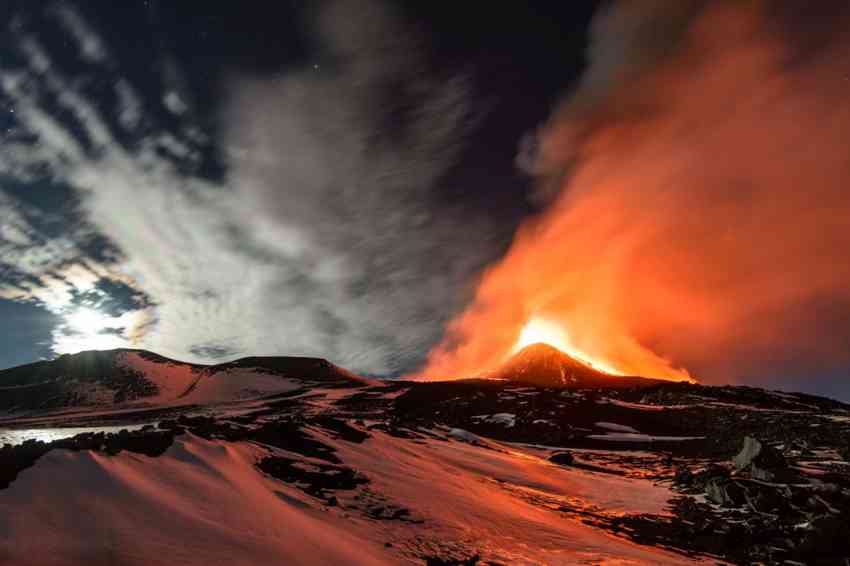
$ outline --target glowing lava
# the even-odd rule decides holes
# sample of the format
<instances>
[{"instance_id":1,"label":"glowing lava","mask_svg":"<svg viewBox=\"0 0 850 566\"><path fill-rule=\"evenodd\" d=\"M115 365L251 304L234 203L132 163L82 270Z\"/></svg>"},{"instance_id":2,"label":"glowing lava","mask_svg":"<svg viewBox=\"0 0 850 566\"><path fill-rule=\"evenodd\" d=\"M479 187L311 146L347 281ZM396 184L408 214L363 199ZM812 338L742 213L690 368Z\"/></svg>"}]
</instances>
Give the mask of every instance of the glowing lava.
<instances>
[{"instance_id":1,"label":"glowing lava","mask_svg":"<svg viewBox=\"0 0 850 566\"><path fill-rule=\"evenodd\" d=\"M623 373L604 361L596 359L582 351L573 345L567 332L559 325L547 320L539 318L531 318L521 330L517 341L510 355L532 344L543 343L552 346L574 358L600 371L614 375L623 375Z\"/></svg>"}]
</instances>

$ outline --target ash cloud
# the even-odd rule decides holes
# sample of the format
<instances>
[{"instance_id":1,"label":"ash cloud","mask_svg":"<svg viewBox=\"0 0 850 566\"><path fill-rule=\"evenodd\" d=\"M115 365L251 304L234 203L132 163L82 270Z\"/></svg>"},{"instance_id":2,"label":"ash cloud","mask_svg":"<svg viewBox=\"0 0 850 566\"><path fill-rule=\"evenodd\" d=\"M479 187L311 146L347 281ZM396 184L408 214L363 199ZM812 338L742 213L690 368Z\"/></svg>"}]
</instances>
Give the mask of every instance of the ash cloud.
<instances>
[{"instance_id":1,"label":"ash cloud","mask_svg":"<svg viewBox=\"0 0 850 566\"><path fill-rule=\"evenodd\" d=\"M850 134L850 44L847 9L830 2L803 10L794 2L619 2L600 12L594 23L588 70L583 80L539 130L533 155L522 155L522 163L539 178L540 189L552 202L546 212L520 230L510 252L485 275L473 305L449 326L448 339L432 353L424 375L474 372L498 362L530 315L560 321L583 350L613 362L625 372L671 375L682 366L702 381L774 385L835 393L835 375L843 375L842 396L850 394L845 376L850 365L850 262L846 259L850 243L850 164L844 147Z\"/></svg>"}]
</instances>

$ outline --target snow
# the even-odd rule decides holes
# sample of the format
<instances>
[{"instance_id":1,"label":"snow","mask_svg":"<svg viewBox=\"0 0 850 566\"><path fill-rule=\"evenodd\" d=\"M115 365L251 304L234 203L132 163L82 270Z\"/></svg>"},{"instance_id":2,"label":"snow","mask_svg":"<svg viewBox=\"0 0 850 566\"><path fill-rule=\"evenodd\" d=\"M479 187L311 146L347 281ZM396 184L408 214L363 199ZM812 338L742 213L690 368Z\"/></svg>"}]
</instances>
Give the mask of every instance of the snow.
<instances>
[{"instance_id":1,"label":"snow","mask_svg":"<svg viewBox=\"0 0 850 566\"><path fill-rule=\"evenodd\" d=\"M596 422L595 425L596 427L618 432L633 433L639 433L639 431L631 427L614 423L606 422Z\"/></svg>"},{"instance_id":2,"label":"snow","mask_svg":"<svg viewBox=\"0 0 850 566\"><path fill-rule=\"evenodd\" d=\"M146 358L138 352L129 351L121 353L116 360L117 365L143 374L145 378L156 385L160 391L157 396L145 398L145 402L160 403L175 400L185 393L200 377L200 372L196 371L191 365L179 363L166 363Z\"/></svg>"},{"instance_id":3,"label":"snow","mask_svg":"<svg viewBox=\"0 0 850 566\"><path fill-rule=\"evenodd\" d=\"M512 413L498 413L490 415L476 415L471 418L484 422L503 425L507 428L514 427L516 422L516 415Z\"/></svg>"},{"instance_id":4,"label":"snow","mask_svg":"<svg viewBox=\"0 0 850 566\"><path fill-rule=\"evenodd\" d=\"M181 363L166 363L148 359L136 352L127 352L122 354L118 361L119 365L140 372L161 390L158 396L145 398L146 402L158 404L206 404L254 398L291 391L304 384L300 380L289 379L254 368L234 368L224 371L211 372Z\"/></svg>"},{"instance_id":5,"label":"snow","mask_svg":"<svg viewBox=\"0 0 850 566\"><path fill-rule=\"evenodd\" d=\"M628 402L616 399L606 398L602 398L596 401L599 404L611 404L625 408L646 411L658 411L684 409L692 407L693 405L680 404L672 405L657 405L641 403Z\"/></svg>"},{"instance_id":6,"label":"snow","mask_svg":"<svg viewBox=\"0 0 850 566\"><path fill-rule=\"evenodd\" d=\"M710 408L719 407L734 409L742 411L754 412L771 413L802 414L807 414L809 411L801 410L795 410L778 408L760 407L752 405L737 403L731 403L713 400L708 402L701 405L701 406Z\"/></svg>"},{"instance_id":7,"label":"snow","mask_svg":"<svg viewBox=\"0 0 850 566\"><path fill-rule=\"evenodd\" d=\"M679 441L697 440L705 438L704 436L656 436L637 433L612 433L614 432L600 435L588 435L586 438L598 440L628 442Z\"/></svg>"},{"instance_id":8,"label":"snow","mask_svg":"<svg viewBox=\"0 0 850 566\"><path fill-rule=\"evenodd\" d=\"M130 431L141 429L146 424L155 424L153 423L113 426L79 427L41 428L19 429L0 429L0 446L7 444L17 445L31 439L45 442L49 442L72 437L79 434L93 432L116 433L123 429Z\"/></svg>"},{"instance_id":9,"label":"snow","mask_svg":"<svg viewBox=\"0 0 850 566\"><path fill-rule=\"evenodd\" d=\"M8 489L0 490L0 562L24 566L62 566L74 564L180 565L233 564L422 564L422 555L436 550L464 549L481 553L482 560L514 565L598 563L637 564L686 564L694 560L659 548L643 546L593 527L557 510L560 506L606 513L664 513L672 492L651 482L555 466L539 456L493 441L465 443L428 439L413 442L376 431L362 444L340 441L313 429L319 440L334 447L343 462L371 479L366 491L336 491L340 505L331 507L259 472L254 464L267 450L254 444L208 441L186 433L161 457L155 458L124 452L112 457L90 452L51 451L19 476ZM421 525L399 520L373 521L352 508L371 498L380 505L409 509L410 516L425 521ZM445 429L450 436L476 442L479 438L463 429Z\"/></svg>"},{"instance_id":10,"label":"snow","mask_svg":"<svg viewBox=\"0 0 850 566\"><path fill-rule=\"evenodd\" d=\"M260 370L238 368L205 375L192 390L188 392L182 400L188 403L206 404L210 403L259 397L291 391L297 389L304 384L298 380L284 378L276 375L265 373Z\"/></svg>"},{"instance_id":11,"label":"snow","mask_svg":"<svg viewBox=\"0 0 850 566\"><path fill-rule=\"evenodd\" d=\"M249 445L223 444L188 435L179 439L162 457L154 458L123 452L114 458L89 452L52 451L27 470L7 489L0 492L0 562L20 566L59 566L81 564L109 564L161 566L223 564L245 565L268 564L346 564L365 565L398 563L373 540L367 539L371 527L321 507L297 490L261 475L253 465L260 449Z\"/></svg>"},{"instance_id":12,"label":"snow","mask_svg":"<svg viewBox=\"0 0 850 566\"><path fill-rule=\"evenodd\" d=\"M824 417L829 420L834 422L845 423L850 423L850 416L838 415L829 415Z\"/></svg>"},{"instance_id":13,"label":"snow","mask_svg":"<svg viewBox=\"0 0 850 566\"><path fill-rule=\"evenodd\" d=\"M691 559L655 548L639 546L564 516L532 501L553 501L580 508L604 509L613 513L663 513L672 494L668 489L648 482L563 468L495 442L488 443L501 449L482 449L473 445L427 440L412 450L408 442L377 432L375 438L361 445L339 443L339 454L346 463L361 471L372 480L370 488L384 494L394 503L410 508L416 516L423 516L434 537L447 542L460 541L480 550L483 560L513 565L598 563L637 564L675 564L692 563ZM389 525L400 539L406 536L401 525Z\"/></svg>"},{"instance_id":14,"label":"snow","mask_svg":"<svg viewBox=\"0 0 850 566\"><path fill-rule=\"evenodd\" d=\"M464 429L458 428L451 428L448 432L449 436L458 440L475 444L480 442L480 437Z\"/></svg>"},{"instance_id":15,"label":"snow","mask_svg":"<svg viewBox=\"0 0 850 566\"><path fill-rule=\"evenodd\" d=\"M504 391L510 393L523 396L536 396L539 392L538 388L525 387L521 388L504 389Z\"/></svg>"}]
</instances>

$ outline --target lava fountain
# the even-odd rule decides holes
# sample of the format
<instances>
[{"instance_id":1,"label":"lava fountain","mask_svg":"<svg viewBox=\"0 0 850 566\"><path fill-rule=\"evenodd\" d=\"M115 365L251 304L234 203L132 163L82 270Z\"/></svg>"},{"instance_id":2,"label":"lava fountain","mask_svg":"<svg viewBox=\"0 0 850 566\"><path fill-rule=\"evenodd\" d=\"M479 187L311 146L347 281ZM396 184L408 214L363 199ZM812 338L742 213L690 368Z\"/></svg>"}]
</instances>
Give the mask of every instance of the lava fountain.
<instances>
[{"instance_id":1,"label":"lava fountain","mask_svg":"<svg viewBox=\"0 0 850 566\"><path fill-rule=\"evenodd\" d=\"M557 324L540 318L532 318L522 329L515 345L511 352L513 354L528 346L538 343L547 344L567 354L571 357L584 363L595 369L613 375L623 375L620 371L603 361L590 356L574 346L567 332Z\"/></svg>"}]
</instances>

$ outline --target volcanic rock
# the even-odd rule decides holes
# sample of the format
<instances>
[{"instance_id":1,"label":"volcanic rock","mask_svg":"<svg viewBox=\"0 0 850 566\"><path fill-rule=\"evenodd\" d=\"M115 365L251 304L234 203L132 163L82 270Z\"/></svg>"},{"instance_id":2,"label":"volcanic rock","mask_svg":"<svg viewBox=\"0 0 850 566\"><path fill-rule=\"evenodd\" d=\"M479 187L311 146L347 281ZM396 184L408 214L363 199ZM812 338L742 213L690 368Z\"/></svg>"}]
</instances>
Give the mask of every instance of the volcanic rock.
<instances>
[{"instance_id":1,"label":"volcanic rock","mask_svg":"<svg viewBox=\"0 0 850 566\"><path fill-rule=\"evenodd\" d=\"M748 471L751 477L767 481L773 480L774 475L774 470L778 468L785 468L787 463L783 455L777 450L769 446L764 445L754 438L747 436L744 440L741 450L733 459L736 471L740 472Z\"/></svg>"},{"instance_id":2,"label":"volcanic rock","mask_svg":"<svg viewBox=\"0 0 850 566\"><path fill-rule=\"evenodd\" d=\"M642 385L647 386L658 383L657 380L636 377L612 375L597 369L588 364L576 359L556 348L544 343L535 343L524 348L515 354L500 367L485 376L489 378L503 379L523 384L546 388L577 389L602 387L611 388L624 388Z\"/></svg>"},{"instance_id":3,"label":"volcanic rock","mask_svg":"<svg viewBox=\"0 0 850 566\"><path fill-rule=\"evenodd\" d=\"M715 503L728 507L736 507L745 503L746 499L744 491L739 484L729 479L719 477L715 477L708 480L705 487L707 499Z\"/></svg>"},{"instance_id":4,"label":"volcanic rock","mask_svg":"<svg viewBox=\"0 0 850 566\"><path fill-rule=\"evenodd\" d=\"M553 454L549 457L549 461L561 465L572 465L574 462L574 457L571 452L566 451L562 451Z\"/></svg>"}]
</instances>

